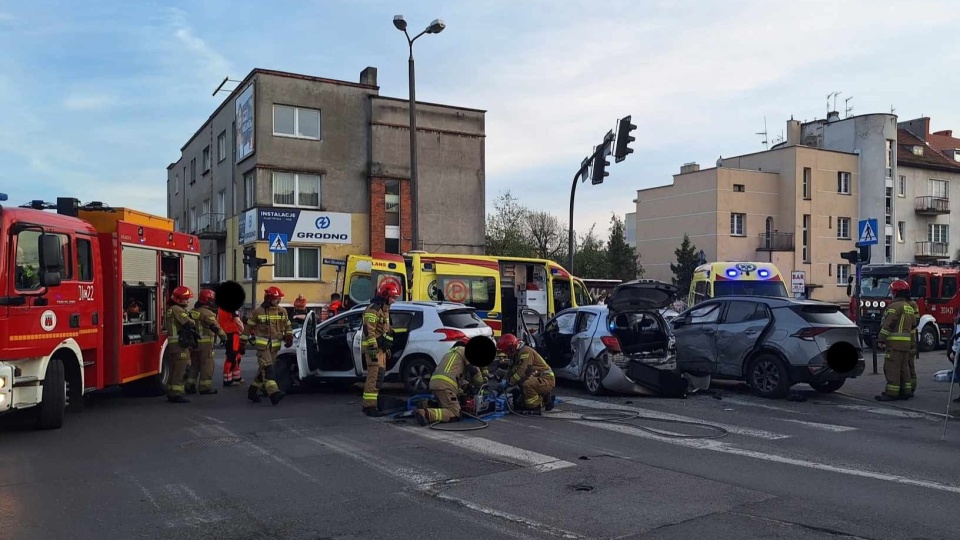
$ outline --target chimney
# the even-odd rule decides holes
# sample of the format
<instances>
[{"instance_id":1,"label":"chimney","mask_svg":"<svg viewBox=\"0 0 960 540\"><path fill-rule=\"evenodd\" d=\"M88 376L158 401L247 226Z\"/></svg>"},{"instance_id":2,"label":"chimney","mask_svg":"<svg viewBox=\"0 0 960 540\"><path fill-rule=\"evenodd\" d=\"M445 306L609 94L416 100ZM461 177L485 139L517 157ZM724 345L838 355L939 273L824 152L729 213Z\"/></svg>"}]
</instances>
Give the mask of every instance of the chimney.
<instances>
[{"instance_id":1,"label":"chimney","mask_svg":"<svg viewBox=\"0 0 960 540\"><path fill-rule=\"evenodd\" d=\"M796 120L791 117L791 119L787 121L787 144L788 146L801 144L801 122Z\"/></svg>"},{"instance_id":2,"label":"chimney","mask_svg":"<svg viewBox=\"0 0 960 540\"><path fill-rule=\"evenodd\" d=\"M367 67L360 73L360 84L372 86L377 86L377 68L373 67Z\"/></svg>"},{"instance_id":3,"label":"chimney","mask_svg":"<svg viewBox=\"0 0 960 540\"><path fill-rule=\"evenodd\" d=\"M826 122L829 123L837 121L840 119L839 114L839 112L835 111L829 111L827 117Z\"/></svg>"},{"instance_id":4,"label":"chimney","mask_svg":"<svg viewBox=\"0 0 960 540\"><path fill-rule=\"evenodd\" d=\"M695 162L690 162L683 165L680 170L680 174L685 174L699 171L701 166Z\"/></svg>"}]
</instances>

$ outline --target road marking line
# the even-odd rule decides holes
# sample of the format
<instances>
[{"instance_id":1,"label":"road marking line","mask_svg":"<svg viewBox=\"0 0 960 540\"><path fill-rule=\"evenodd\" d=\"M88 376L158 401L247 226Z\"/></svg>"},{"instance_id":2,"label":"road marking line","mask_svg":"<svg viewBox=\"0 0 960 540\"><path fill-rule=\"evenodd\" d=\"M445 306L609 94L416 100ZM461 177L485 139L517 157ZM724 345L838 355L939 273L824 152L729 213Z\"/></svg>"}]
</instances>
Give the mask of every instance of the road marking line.
<instances>
[{"instance_id":1,"label":"road marking line","mask_svg":"<svg viewBox=\"0 0 960 540\"><path fill-rule=\"evenodd\" d=\"M166 522L167 527L176 528L187 526L204 525L224 521L230 517L213 508L202 498L198 495L186 484L169 484L165 486L171 506L176 507L173 518Z\"/></svg>"},{"instance_id":2,"label":"road marking line","mask_svg":"<svg viewBox=\"0 0 960 540\"><path fill-rule=\"evenodd\" d=\"M846 426L821 423L789 419L778 419L775 420L794 423L806 426L815 429L833 432L845 432L858 430L858 428Z\"/></svg>"},{"instance_id":3,"label":"road marking line","mask_svg":"<svg viewBox=\"0 0 960 540\"><path fill-rule=\"evenodd\" d=\"M445 504L436 504L432 506L438 511L454 516L459 520L466 520L473 524L495 532L494 538L505 538L510 537L525 540L538 540L543 536L534 537L519 530L515 527L509 527L501 522L488 519L488 515L484 514L476 515L468 512L464 512L462 507L451 507ZM424 504L423 495L419 490L412 491L403 491L396 494L406 499L413 501L418 504Z\"/></svg>"},{"instance_id":4,"label":"road marking line","mask_svg":"<svg viewBox=\"0 0 960 540\"><path fill-rule=\"evenodd\" d=\"M636 428L620 424L590 422L586 421L573 421L573 423L659 441L679 446L702 450L706 450L752 458L761 460L848 475L914 486L960 494L960 486L942 484L935 482L914 479L906 477L842 467L806 460L790 458L785 456L745 449L713 439L674 439L656 436Z\"/></svg>"},{"instance_id":5,"label":"road marking line","mask_svg":"<svg viewBox=\"0 0 960 540\"><path fill-rule=\"evenodd\" d=\"M904 418L918 418L933 419L933 415L925 413L912 412L901 409L891 408L873 407L862 405L838 405L839 408L861 411L876 414Z\"/></svg>"},{"instance_id":6,"label":"road marking line","mask_svg":"<svg viewBox=\"0 0 960 540\"><path fill-rule=\"evenodd\" d=\"M450 480L451 478L438 472L421 468L417 468L398 464L374 455L347 441L340 437L335 440L331 437L304 437L307 439L346 457L356 460L386 475L398 480L418 486L429 485Z\"/></svg>"},{"instance_id":7,"label":"road marking line","mask_svg":"<svg viewBox=\"0 0 960 540\"><path fill-rule=\"evenodd\" d=\"M724 397L722 401L724 403L753 407L795 414L803 414L803 412L788 408L753 402L748 400L744 400L736 398Z\"/></svg>"},{"instance_id":8,"label":"road marking line","mask_svg":"<svg viewBox=\"0 0 960 540\"><path fill-rule=\"evenodd\" d=\"M652 410L573 397L563 396L564 403L597 409L618 409L641 413L643 415L654 419L673 420L688 422L706 423L721 427L730 433L769 440L777 440L789 438L792 436L756 429L746 428L690 417L660 412Z\"/></svg>"},{"instance_id":9,"label":"road marking line","mask_svg":"<svg viewBox=\"0 0 960 540\"><path fill-rule=\"evenodd\" d=\"M547 472L575 466L575 464L561 459L501 443L488 439L447 432L447 433L425 429L421 427L413 428L413 427L390 424L397 429L429 439L444 442L481 454L522 466L528 467L537 472Z\"/></svg>"}]
</instances>

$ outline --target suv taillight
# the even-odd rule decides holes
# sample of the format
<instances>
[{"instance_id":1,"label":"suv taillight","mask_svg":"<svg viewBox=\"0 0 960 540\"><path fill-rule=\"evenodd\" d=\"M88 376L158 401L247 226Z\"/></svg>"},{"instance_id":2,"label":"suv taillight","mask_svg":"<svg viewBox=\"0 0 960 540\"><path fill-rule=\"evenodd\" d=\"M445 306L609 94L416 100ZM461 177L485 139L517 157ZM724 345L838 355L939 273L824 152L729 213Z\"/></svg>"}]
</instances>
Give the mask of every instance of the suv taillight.
<instances>
[{"instance_id":1,"label":"suv taillight","mask_svg":"<svg viewBox=\"0 0 960 540\"><path fill-rule=\"evenodd\" d=\"M801 330L792 335L795 337L806 340L811 341L818 335L830 329L829 328L819 327L809 327Z\"/></svg>"},{"instance_id":2,"label":"suv taillight","mask_svg":"<svg viewBox=\"0 0 960 540\"><path fill-rule=\"evenodd\" d=\"M468 340L467 336L462 331L454 329L441 328L434 331L434 333L443 334L444 337L440 340L444 342L449 341Z\"/></svg>"},{"instance_id":3,"label":"suv taillight","mask_svg":"<svg viewBox=\"0 0 960 540\"><path fill-rule=\"evenodd\" d=\"M601 336L601 341L608 350L614 353L618 353L622 352L621 346L617 337L613 336Z\"/></svg>"}]
</instances>

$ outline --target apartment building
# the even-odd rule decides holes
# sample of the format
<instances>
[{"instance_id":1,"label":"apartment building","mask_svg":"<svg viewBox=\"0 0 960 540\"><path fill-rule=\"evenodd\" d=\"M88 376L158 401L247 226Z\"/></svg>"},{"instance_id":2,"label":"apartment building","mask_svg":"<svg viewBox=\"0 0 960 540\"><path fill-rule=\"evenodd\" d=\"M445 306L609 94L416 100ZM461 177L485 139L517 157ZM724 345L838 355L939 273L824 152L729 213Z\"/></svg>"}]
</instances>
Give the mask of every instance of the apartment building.
<instances>
[{"instance_id":1,"label":"apartment building","mask_svg":"<svg viewBox=\"0 0 960 540\"><path fill-rule=\"evenodd\" d=\"M275 284L284 289L288 306L300 293L315 307L344 286L337 262L352 254L369 254L372 250L399 253L412 249L410 196L409 121L408 100L378 95L377 70L368 66L354 82L262 69L253 69L181 148L181 157L167 168L168 214L179 230L197 234L202 238L201 282L209 287L227 279L249 284L252 276L242 262L243 247L256 246L257 254L273 265L259 270L258 289ZM482 254L485 236L485 110L417 102L419 207L421 250ZM286 236L285 251L271 252L269 243Z\"/></svg>"},{"instance_id":2,"label":"apartment building","mask_svg":"<svg viewBox=\"0 0 960 540\"><path fill-rule=\"evenodd\" d=\"M718 160L717 168L702 169L695 163L686 164L670 185L639 190L636 203L636 241L648 278L669 281L672 276L670 263L675 261L674 250L681 244L685 232L708 260L772 261L788 277L792 271L804 271L808 297L835 303L847 302L846 283L853 270L840 256L841 252L852 249L855 241L860 190L860 160L857 154L812 148L788 142L772 150ZM800 136L798 124L793 126L794 140Z\"/></svg>"}]
</instances>

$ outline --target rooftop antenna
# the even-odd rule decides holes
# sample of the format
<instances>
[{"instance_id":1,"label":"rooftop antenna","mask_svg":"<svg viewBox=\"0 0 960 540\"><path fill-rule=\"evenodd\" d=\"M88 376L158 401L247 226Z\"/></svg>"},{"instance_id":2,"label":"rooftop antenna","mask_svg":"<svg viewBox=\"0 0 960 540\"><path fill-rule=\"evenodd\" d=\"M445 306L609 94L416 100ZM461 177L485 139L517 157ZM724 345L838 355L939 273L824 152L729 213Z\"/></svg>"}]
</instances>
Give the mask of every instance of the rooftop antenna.
<instances>
[{"instance_id":1,"label":"rooftop antenna","mask_svg":"<svg viewBox=\"0 0 960 540\"><path fill-rule=\"evenodd\" d=\"M218 93L224 91L228 92L232 92L233 90L228 90L223 88L226 83L229 82L239 83L242 81L233 80L226 76L224 79L213 93L212 95L214 96ZM237 88L234 86L234 90Z\"/></svg>"},{"instance_id":2,"label":"rooftop antenna","mask_svg":"<svg viewBox=\"0 0 960 540\"><path fill-rule=\"evenodd\" d=\"M836 104L837 97L843 92L837 91L833 93L834 99L834 101L832 111L837 111Z\"/></svg>"},{"instance_id":3,"label":"rooftop antenna","mask_svg":"<svg viewBox=\"0 0 960 540\"><path fill-rule=\"evenodd\" d=\"M853 107L849 105L849 101L853 99L853 96L851 96L845 99L845 118L849 118L850 117L853 110Z\"/></svg>"},{"instance_id":4,"label":"rooftop antenna","mask_svg":"<svg viewBox=\"0 0 960 540\"><path fill-rule=\"evenodd\" d=\"M832 92L827 95L826 100L826 105L827 117L829 117L829 114L831 110L830 105L830 100L836 93L837 92Z\"/></svg>"},{"instance_id":5,"label":"rooftop antenna","mask_svg":"<svg viewBox=\"0 0 960 540\"><path fill-rule=\"evenodd\" d=\"M764 116L764 130L761 132L754 133L763 136L763 140L761 142L765 147L765 149L769 150L768 137L766 119Z\"/></svg>"},{"instance_id":6,"label":"rooftop antenna","mask_svg":"<svg viewBox=\"0 0 960 540\"><path fill-rule=\"evenodd\" d=\"M890 112L890 114L895 114L895 109L893 105L891 105Z\"/></svg>"}]
</instances>

